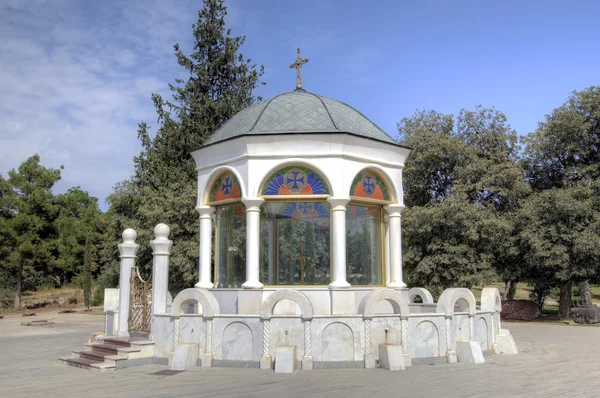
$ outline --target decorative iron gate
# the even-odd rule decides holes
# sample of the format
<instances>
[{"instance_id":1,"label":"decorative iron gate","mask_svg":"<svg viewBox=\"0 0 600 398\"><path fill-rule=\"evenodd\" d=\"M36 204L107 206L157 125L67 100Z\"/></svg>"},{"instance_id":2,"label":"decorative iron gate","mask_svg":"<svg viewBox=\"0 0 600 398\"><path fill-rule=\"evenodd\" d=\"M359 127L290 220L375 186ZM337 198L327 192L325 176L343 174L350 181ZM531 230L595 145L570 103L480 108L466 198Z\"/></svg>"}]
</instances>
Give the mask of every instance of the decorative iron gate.
<instances>
[{"instance_id":1,"label":"decorative iron gate","mask_svg":"<svg viewBox=\"0 0 600 398\"><path fill-rule=\"evenodd\" d=\"M138 266L131 269L130 288L130 306L128 327L130 331L145 332L150 333L151 311L151 304L152 294L151 279L145 281L141 278Z\"/></svg>"}]
</instances>

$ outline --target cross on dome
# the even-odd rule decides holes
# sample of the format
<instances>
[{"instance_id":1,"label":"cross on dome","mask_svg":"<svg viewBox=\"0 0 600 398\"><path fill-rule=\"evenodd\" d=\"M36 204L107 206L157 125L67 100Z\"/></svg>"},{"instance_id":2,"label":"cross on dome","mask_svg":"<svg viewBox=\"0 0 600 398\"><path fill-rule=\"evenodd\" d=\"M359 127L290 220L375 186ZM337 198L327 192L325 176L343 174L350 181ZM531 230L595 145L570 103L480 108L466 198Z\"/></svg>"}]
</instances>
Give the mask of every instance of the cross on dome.
<instances>
[{"instance_id":1,"label":"cross on dome","mask_svg":"<svg viewBox=\"0 0 600 398\"><path fill-rule=\"evenodd\" d=\"M297 51L298 56L296 61L292 64L291 63L290 68L296 68L297 70L296 86L296 90L302 90L302 84L301 69L302 65L308 62L310 60L301 58L300 52L300 48L298 48Z\"/></svg>"}]
</instances>

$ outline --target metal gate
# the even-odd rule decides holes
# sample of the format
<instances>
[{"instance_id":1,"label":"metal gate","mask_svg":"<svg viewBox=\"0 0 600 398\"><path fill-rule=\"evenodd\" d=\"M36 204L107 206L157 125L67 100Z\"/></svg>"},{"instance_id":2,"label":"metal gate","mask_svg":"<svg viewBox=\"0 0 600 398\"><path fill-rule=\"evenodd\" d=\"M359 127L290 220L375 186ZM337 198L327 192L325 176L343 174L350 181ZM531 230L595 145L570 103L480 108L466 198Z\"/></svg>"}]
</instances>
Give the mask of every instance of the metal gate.
<instances>
[{"instance_id":1,"label":"metal gate","mask_svg":"<svg viewBox=\"0 0 600 398\"><path fill-rule=\"evenodd\" d=\"M129 320L128 325L129 331L143 332L150 333L151 311L151 304L152 294L151 279L145 281L140 277L139 268L135 267L131 269L130 286L130 301Z\"/></svg>"}]
</instances>

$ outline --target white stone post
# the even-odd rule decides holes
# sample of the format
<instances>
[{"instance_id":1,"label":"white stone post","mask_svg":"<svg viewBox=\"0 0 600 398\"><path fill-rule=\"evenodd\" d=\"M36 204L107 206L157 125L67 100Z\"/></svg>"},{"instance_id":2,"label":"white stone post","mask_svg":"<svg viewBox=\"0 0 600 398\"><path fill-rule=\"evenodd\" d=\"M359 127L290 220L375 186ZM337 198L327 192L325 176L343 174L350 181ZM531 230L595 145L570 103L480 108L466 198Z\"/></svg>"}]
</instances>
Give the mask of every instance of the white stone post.
<instances>
[{"instance_id":1,"label":"white stone post","mask_svg":"<svg viewBox=\"0 0 600 398\"><path fill-rule=\"evenodd\" d=\"M196 209L200 215L200 237L199 270L199 282L194 286L197 288L211 288L215 286L211 280L211 269L212 265L211 261L212 249L212 215L216 209L211 206L198 206Z\"/></svg>"},{"instance_id":2,"label":"white stone post","mask_svg":"<svg viewBox=\"0 0 600 398\"><path fill-rule=\"evenodd\" d=\"M165 224L160 223L154 229L155 239L150 242L153 252L152 285L152 320L154 321L154 314L166 314L167 310L168 282L170 249L173 242L168 239L170 232L170 228ZM154 322L151 323L152 329L154 326Z\"/></svg>"},{"instance_id":3,"label":"white stone post","mask_svg":"<svg viewBox=\"0 0 600 398\"><path fill-rule=\"evenodd\" d=\"M122 337L129 337L128 325L130 298L130 285L131 269L135 266L136 254L139 247L135 242L137 235L135 230L128 228L122 233L123 243L118 245L120 256L120 271L119 294L119 302L118 323L117 336Z\"/></svg>"},{"instance_id":4,"label":"white stone post","mask_svg":"<svg viewBox=\"0 0 600 398\"><path fill-rule=\"evenodd\" d=\"M331 197L326 200L331 204L332 240L332 280L328 287L332 289L339 288L349 288L350 286L346 279L346 204L351 200L348 198L341 198Z\"/></svg>"},{"instance_id":5,"label":"white stone post","mask_svg":"<svg viewBox=\"0 0 600 398\"><path fill-rule=\"evenodd\" d=\"M386 206L385 208L388 214L389 234L390 276L390 280L386 287L393 288L403 288L407 286L402 280L402 260L401 237L401 212L404 208L404 205L396 204Z\"/></svg>"},{"instance_id":6,"label":"white stone post","mask_svg":"<svg viewBox=\"0 0 600 398\"><path fill-rule=\"evenodd\" d=\"M241 286L247 289L258 288L262 288L263 284L259 280L259 274L260 258L259 254L260 238L260 207L264 201L264 198L243 198L242 201L246 207L246 282Z\"/></svg>"}]
</instances>

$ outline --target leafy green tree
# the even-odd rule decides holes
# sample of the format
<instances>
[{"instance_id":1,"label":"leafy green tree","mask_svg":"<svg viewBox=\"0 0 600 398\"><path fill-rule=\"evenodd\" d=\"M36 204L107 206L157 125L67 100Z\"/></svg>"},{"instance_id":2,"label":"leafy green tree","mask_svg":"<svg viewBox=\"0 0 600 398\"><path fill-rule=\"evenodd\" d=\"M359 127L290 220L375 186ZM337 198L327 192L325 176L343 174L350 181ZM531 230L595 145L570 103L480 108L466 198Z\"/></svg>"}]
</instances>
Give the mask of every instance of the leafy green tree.
<instances>
[{"instance_id":1,"label":"leafy green tree","mask_svg":"<svg viewBox=\"0 0 600 398\"><path fill-rule=\"evenodd\" d=\"M559 319L569 318L572 303L571 292L573 284L590 278L597 274L600 261L600 217L597 200L592 189L586 186L575 187L557 188L542 191L534 194L525 201L519 213L519 226L522 241L525 247L525 264L528 271L528 278L534 289L538 305L542 306L545 296L552 287L560 287L559 311Z\"/></svg>"},{"instance_id":2,"label":"leafy green tree","mask_svg":"<svg viewBox=\"0 0 600 398\"><path fill-rule=\"evenodd\" d=\"M197 278L197 268L198 216L195 211L197 188L197 179L194 162L189 152L198 147L227 120L236 113L261 99L253 95L253 90L262 84L263 67L258 69L238 52L246 37L232 37L225 25L226 8L223 0L205 0L203 8L198 12L198 21L193 25L194 49L190 55L184 54L179 45L175 44L175 54L179 65L184 69L187 80L175 79L175 84L170 85L172 100L167 100L156 94L151 95L158 115L159 126L155 136L150 136L149 127L144 121L139 124L138 135L143 149L141 154L134 159L135 173L131 180L118 184L108 200L114 209L120 224L137 229L141 247L138 257L143 269L151 264L151 254L148 245L154 225L163 222L170 226L173 244L169 287L175 290L190 286Z\"/></svg>"},{"instance_id":3,"label":"leafy green tree","mask_svg":"<svg viewBox=\"0 0 600 398\"><path fill-rule=\"evenodd\" d=\"M572 197L572 193L582 186L592 189L597 197L599 192L600 168L600 86L592 86L581 91L574 91L564 104L552 111L538 127L536 131L530 134L523 140L526 145L523 162L529 182L536 191L559 189L565 189L564 194L566 198ZM535 282L537 301L542 303L551 286L562 285L564 294L561 298L561 316L566 316L568 311L565 306L571 302L571 297L566 298L567 284L571 284L564 272L559 275L554 268L548 268L540 275L534 274L540 270L536 267L529 270L532 274L529 279ZM579 279L578 284L583 303L591 303L588 279ZM588 271L588 277L597 280L599 275ZM575 264L565 265L571 269L578 269ZM598 264L590 263L588 265L592 270ZM542 236L538 239L545 239L548 237Z\"/></svg>"},{"instance_id":4,"label":"leafy green tree","mask_svg":"<svg viewBox=\"0 0 600 398\"><path fill-rule=\"evenodd\" d=\"M530 189L524 180L523 171L517 162L518 145L516 133L508 124L504 114L495 109L477 107L473 110L461 110L457 118L432 111L418 111L410 118L403 119L399 126L399 139L414 148L404 171L404 185L407 208L403 215L404 261L413 283L419 283L430 287L467 286L488 282L499 273L506 281L518 279L516 271L521 252L512 246L516 240L513 220L520 201L529 194Z\"/></svg>"},{"instance_id":5,"label":"leafy green tree","mask_svg":"<svg viewBox=\"0 0 600 398\"><path fill-rule=\"evenodd\" d=\"M39 155L34 155L21 164L18 169L9 171L7 180L1 179L0 184L2 203L0 207L2 213L0 229L2 247L1 251L5 257L3 264L15 277L16 288L14 304L14 309L19 309L21 305L21 297L27 277L34 278L39 275L44 276L51 273L56 261L56 232L54 222L58 214L58 209L53 200L52 187L60 178L60 170L42 167Z\"/></svg>"}]
</instances>

